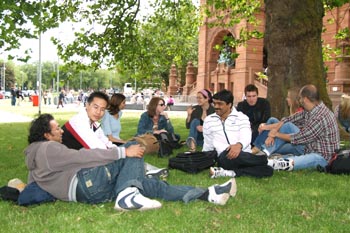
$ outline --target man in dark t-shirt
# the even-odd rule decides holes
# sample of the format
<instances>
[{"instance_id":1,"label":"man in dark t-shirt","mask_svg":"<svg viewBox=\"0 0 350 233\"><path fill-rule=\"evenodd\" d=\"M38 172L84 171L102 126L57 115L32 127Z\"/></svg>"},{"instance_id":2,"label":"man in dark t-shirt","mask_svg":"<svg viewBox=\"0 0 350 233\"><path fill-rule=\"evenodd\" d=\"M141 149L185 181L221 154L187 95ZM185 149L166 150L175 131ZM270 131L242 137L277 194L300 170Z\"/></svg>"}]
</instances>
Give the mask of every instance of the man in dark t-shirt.
<instances>
[{"instance_id":1,"label":"man in dark t-shirt","mask_svg":"<svg viewBox=\"0 0 350 233\"><path fill-rule=\"evenodd\" d=\"M238 103L237 108L237 110L242 112L249 117L249 120L251 124L252 134L252 139L251 143L253 143L258 135L259 134L258 130L259 126L261 123L265 123L271 116L271 112L270 103L264 98L258 97L258 89L255 85L251 84L250 84L245 87L245 91L244 91L246 99L243 101Z\"/></svg>"}]
</instances>

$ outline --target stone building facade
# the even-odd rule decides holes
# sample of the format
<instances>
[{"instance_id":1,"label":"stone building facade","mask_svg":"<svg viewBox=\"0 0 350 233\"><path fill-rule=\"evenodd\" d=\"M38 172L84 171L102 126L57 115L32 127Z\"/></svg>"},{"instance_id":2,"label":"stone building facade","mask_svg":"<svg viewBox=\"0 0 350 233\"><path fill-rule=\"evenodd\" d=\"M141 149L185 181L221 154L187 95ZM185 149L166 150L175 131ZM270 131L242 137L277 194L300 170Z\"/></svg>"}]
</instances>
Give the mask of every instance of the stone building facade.
<instances>
[{"instance_id":1,"label":"stone building facade","mask_svg":"<svg viewBox=\"0 0 350 233\"><path fill-rule=\"evenodd\" d=\"M208 89L215 93L225 88L233 91L235 99L235 103L241 101L244 95L244 88L248 83L253 83L259 88L259 96L265 97L267 93L267 81L263 79L259 79L258 72L263 72L266 65L264 57L264 51L263 40L253 39L247 42L246 46L237 47L235 50L239 55L234 62L234 66L228 66L224 63L218 63L220 52L214 49L214 45L222 44L225 36L231 36L236 37L239 33L240 28L249 26L244 22L229 28L207 27L206 23L214 21L215 18L210 19L206 18L204 23L201 27L199 33L198 68L194 68L191 62L189 62L186 77L186 83L182 88L183 90L182 95L194 95L200 90L204 88ZM331 99L336 101L342 93L350 93L350 56L346 55L342 55L340 60L334 59L325 63L328 68L327 78L328 80L328 89ZM346 45L349 41L339 41L334 38L335 33L341 28L350 28L349 3L343 6L335 9L330 12L326 12L324 19L325 32L322 37L325 45L329 44L332 48ZM265 27L265 19L263 10L256 16L261 23L257 29L263 31ZM173 94L174 90L177 89L175 81L171 81L168 90L169 94ZM205 0L201 0L201 5L205 3ZM177 69L173 66L172 69Z\"/></svg>"}]
</instances>

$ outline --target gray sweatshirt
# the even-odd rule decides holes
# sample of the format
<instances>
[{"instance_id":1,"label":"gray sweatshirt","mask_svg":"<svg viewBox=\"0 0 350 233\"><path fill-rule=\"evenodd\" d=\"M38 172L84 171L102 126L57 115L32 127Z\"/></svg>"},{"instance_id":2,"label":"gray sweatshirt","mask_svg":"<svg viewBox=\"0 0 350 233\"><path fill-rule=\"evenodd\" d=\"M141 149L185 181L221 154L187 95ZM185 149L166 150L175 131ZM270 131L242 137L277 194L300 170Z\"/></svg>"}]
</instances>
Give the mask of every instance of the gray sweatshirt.
<instances>
[{"instance_id":1,"label":"gray sweatshirt","mask_svg":"<svg viewBox=\"0 0 350 233\"><path fill-rule=\"evenodd\" d=\"M119 147L108 149L84 149L76 150L67 148L65 145L54 141L44 141L32 143L25 149L26 160L26 164L29 170L28 183L35 181L41 188L54 196L58 199L65 201L69 201L68 193L72 180L76 175L77 172L83 168L88 168L95 167L107 164L119 159L122 159L126 157L124 147Z\"/></svg>"}]
</instances>

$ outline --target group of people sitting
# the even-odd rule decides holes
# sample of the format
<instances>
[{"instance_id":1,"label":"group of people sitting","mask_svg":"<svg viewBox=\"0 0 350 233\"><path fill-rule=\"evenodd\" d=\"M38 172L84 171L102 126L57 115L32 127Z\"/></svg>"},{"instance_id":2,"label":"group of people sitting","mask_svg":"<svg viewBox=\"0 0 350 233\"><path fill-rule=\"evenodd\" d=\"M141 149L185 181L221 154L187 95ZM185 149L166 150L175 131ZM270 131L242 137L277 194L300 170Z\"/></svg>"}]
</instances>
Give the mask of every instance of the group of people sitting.
<instances>
[{"instance_id":1,"label":"group of people sitting","mask_svg":"<svg viewBox=\"0 0 350 233\"><path fill-rule=\"evenodd\" d=\"M30 128L28 140L30 144L25 151L27 168L29 169L28 184L36 185L36 189L49 194L60 200L93 203L115 201L115 210L142 210L160 208L162 203L152 198L159 198L169 201L181 200L187 202L198 199L222 205L226 204L229 198L236 195L236 185L234 177L244 176L263 177L272 176L274 170L293 170L326 166L331 154L339 148L339 134L336 117L321 101L316 86L307 85L298 90L289 90L287 99L292 115L280 120L271 117L269 101L258 96L258 89L253 85L248 85L245 89L246 99L238 104L237 110L233 104L233 95L231 91L223 90L212 95L207 89L201 90L197 93L198 105L188 107L185 125L190 130L186 143L192 152L202 146L203 151L216 150L218 154L217 167L211 167L209 171L212 178L227 176L231 178L226 183L203 188L188 186L172 186L156 177L164 169L147 169L143 157L145 149L134 141L129 141L120 138L121 126L120 122L125 104L125 96L116 93L110 98L102 92L92 92L88 98L85 109L73 117L61 127L51 114L44 114L33 120ZM174 128L166 111L165 101L159 97L153 97L150 101L146 112L141 114L137 129L136 136L148 133L158 134L165 131L174 133ZM146 175L147 171L156 175L152 178Z\"/></svg>"}]
</instances>

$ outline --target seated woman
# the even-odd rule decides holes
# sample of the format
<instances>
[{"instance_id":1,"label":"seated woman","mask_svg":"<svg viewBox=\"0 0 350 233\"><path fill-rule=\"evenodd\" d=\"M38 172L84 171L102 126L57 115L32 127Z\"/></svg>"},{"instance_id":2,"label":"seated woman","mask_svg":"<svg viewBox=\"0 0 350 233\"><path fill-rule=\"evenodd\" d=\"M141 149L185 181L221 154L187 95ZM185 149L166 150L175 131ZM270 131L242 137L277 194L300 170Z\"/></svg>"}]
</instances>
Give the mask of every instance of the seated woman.
<instances>
[{"instance_id":1,"label":"seated woman","mask_svg":"<svg viewBox=\"0 0 350 233\"><path fill-rule=\"evenodd\" d=\"M210 91L205 88L197 93L197 101L198 105L192 106L187 107L186 129L190 129L188 138L186 139L187 145L190 149L190 151L196 151L196 145L203 146L203 122L207 115L208 116L216 111L212 105L212 95Z\"/></svg>"},{"instance_id":2,"label":"seated woman","mask_svg":"<svg viewBox=\"0 0 350 233\"><path fill-rule=\"evenodd\" d=\"M343 94L341 97L341 101L339 105L337 106L336 107L334 112L340 126L345 129L345 131L349 133L350 131L350 96Z\"/></svg>"},{"instance_id":3,"label":"seated woman","mask_svg":"<svg viewBox=\"0 0 350 233\"><path fill-rule=\"evenodd\" d=\"M261 150L268 156L273 153L286 154L293 154L298 155L302 154L304 150L304 146L291 147L286 143L284 141L277 138L272 146L268 147L265 144L265 140L268 136L269 131L275 127L275 123L277 123L280 121L276 118L272 117L265 123L260 124L259 129L259 135L256 139L253 144L252 153L257 155ZM290 89L289 88L286 99L290 114L291 115L301 111L303 111L303 109L300 105L298 100L299 88L295 87ZM299 132L299 128L293 125L284 126L286 127L281 128L281 132L284 133L291 132L295 132L293 133ZM286 130L286 132L283 131Z\"/></svg>"},{"instance_id":4,"label":"seated woman","mask_svg":"<svg viewBox=\"0 0 350 233\"><path fill-rule=\"evenodd\" d=\"M122 115L122 111L125 107L126 101L126 97L122 94L118 93L114 93L116 94L113 94L110 100L109 105L102 119L102 128L104 132L104 133L108 138L110 141L119 146L127 142L125 140L120 139L121 125L120 120Z\"/></svg>"},{"instance_id":5,"label":"seated woman","mask_svg":"<svg viewBox=\"0 0 350 233\"><path fill-rule=\"evenodd\" d=\"M164 132L174 133L174 129L171 123L167 113L164 111L167 106L166 106L165 102L162 98L158 97L153 97L150 101L147 108L147 111L142 114L139 121L137 131L137 135L140 135L148 133L157 134ZM178 140L180 138L179 135L176 135Z\"/></svg>"},{"instance_id":6,"label":"seated woman","mask_svg":"<svg viewBox=\"0 0 350 233\"><path fill-rule=\"evenodd\" d=\"M107 108L103 117L101 126L104 133L112 143L118 146L129 147L130 145L137 144L137 142L132 140L128 141L120 139L120 133L122 128L121 125L120 120L122 116L122 111L125 107L126 103L126 97L122 94L116 93L112 95L112 96L109 102L109 106ZM168 175L168 169L164 168L159 168L148 163L145 163L146 175L148 177L156 176L164 180Z\"/></svg>"}]
</instances>

